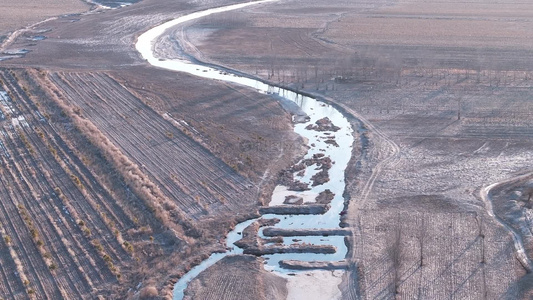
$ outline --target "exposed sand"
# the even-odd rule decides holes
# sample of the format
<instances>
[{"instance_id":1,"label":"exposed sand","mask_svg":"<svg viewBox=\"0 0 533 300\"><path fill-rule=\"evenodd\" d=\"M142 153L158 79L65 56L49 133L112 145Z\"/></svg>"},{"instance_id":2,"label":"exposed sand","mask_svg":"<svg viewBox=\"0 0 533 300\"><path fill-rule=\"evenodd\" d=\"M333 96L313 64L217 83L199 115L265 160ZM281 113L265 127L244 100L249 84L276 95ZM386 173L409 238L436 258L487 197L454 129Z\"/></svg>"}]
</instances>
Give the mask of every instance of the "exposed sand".
<instances>
[{"instance_id":1,"label":"exposed sand","mask_svg":"<svg viewBox=\"0 0 533 300\"><path fill-rule=\"evenodd\" d=\"M315 271L298 273L294 276L287 276L288 282L287 284L288 292L287 300L321 300L328 299L332 300L341 299L341 292L338 287L342 280L343 271L338 270L334 271Z\"/></svg>"}]
</instances>

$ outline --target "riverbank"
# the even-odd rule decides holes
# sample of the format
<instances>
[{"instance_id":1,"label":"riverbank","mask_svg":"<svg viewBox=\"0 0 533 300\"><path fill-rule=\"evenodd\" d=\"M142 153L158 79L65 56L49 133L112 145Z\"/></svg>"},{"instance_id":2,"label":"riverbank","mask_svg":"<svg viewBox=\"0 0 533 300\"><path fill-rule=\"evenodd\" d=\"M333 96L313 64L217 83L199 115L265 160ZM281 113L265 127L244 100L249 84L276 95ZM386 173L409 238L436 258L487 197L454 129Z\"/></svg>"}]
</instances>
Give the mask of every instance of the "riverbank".
<instances>
[{"instance_id":1,"label":"riverbank","mask_svg":"<svg viewBox=\"0 0 533 300\"><path fill-rule=\"evenodd\" d=\"M530 172L512 177L488 186L481 190L481 196L486 202L487 208L513 235L516 250L517 250L517 258L528 273L533 272L533 264L530 258L533 257L533 212L532 197L533 176Z\"/></svg>"},{"instance_id":2,"label":"riverbank","mask_svg":"<svg viewBox=\"0 0 533 300\"><path fill-rule=\"evenodd\" d=\"M224 12L241 8L254 4L268 3L272 1L258 1L260 2L239 4L198 12L178 18L151 29L137 38L136 48L151 65L169 70L184 72L200 77L215 79L246 86L257 90L263 93L272 94L292 101L299 105L308 118L307 122L294 124L295 131L306 140L309 151L299 164L284 172L288 173L297 172L289 175L290 180L289 190L293 189L296 182L300 191L313 188L314 192L319 195L327 192L330 196L331 206L319 204L323 217L319 215L309 215L313 210L313 204L307 204L300 206L291 206L267 207L262 209L264 214L270 213L267 218L277 218L276 213L282 212L290 215L280 220L275 226L283 228L293 228L295 224L301 223L302 228L313 227L335 228L339 226L339 216L344 207L344 200L343 196L345 189L344 180L345 176L344 172L352 155L345 156L347 152L351 152L353 141L351 125L342 114L331 106L296 92L269 85L264 82L222 70L216 67L190 63L182 60L173 60L156 56L153 46L163 33L169 29L182 23L213 14ZM302 259L308 259L308 255L295 255L303 253L337 253L335 246L329 245L313 245L308 243L308 237L302 236L302 243L288 246L274 246L246 247L243 252L258 255L287 254L291 253ZM313 172L315 163L323 171ZM180 280L178 284L180 291L184 283ZM293 215L296 210L303 214L297 216ZM270 265L276 270L280 266ZM308 211L301 210L307 206ZM282 181L282 185L289 184Z\"/></svg>"}]
</instances>

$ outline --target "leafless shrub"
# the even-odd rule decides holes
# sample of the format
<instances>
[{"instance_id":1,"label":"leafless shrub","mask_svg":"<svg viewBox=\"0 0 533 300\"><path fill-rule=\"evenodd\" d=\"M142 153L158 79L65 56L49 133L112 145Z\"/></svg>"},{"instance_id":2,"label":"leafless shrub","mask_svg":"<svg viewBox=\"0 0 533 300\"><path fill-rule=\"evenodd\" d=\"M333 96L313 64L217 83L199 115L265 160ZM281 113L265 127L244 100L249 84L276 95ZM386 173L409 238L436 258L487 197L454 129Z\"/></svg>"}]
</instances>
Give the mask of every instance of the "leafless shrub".
<instances>
[{"instance_id":1,"label":"leafless shrub","mask_svg":"<svg viewBox=\"0 0 533 300\"><path fill-rule=\"evenodd\" d=\"M144 288L143 288L140 293L140 299L149 299L155 297L157 297L159 294L155 286L148 286Z\"/></svg>"}]
</instances>

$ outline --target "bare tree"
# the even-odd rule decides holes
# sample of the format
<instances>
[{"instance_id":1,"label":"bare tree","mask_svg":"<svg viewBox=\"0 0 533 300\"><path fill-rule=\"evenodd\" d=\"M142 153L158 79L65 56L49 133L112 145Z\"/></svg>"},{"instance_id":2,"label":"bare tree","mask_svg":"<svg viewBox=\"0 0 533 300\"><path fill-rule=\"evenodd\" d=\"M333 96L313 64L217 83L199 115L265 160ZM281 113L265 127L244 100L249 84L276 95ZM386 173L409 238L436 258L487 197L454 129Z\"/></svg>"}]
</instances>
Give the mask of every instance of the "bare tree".
<instances>
[{"instance_id":1,"label":"bare tree","mask_svg":"<svg viewBox=\"0 0 533 300\"><path fill-rule=\"evenodd\" d=\"M531 207L531 201L533 197L533 187L529 187L526 191L525 194L526 194L528 198L527 199L527 203L528 207Z\"/></svg>"},{"instance_id":2,"label":"bare tree","mask_svg":"<svg viewBox=\"0 0 533 300\"><path fill-rule=\"evenodd\" d=\"M424 248L427 232L427 230L425 222L425 216L423 213L422 218L422 223L419 229L419 233L418 237L420 246L420 254L419 252L420 258L420 266L421 268L424 264L424 255L423 257L424 252Z\"/></svg>"},{"instance_id":3,"label":"bare tree","mask_svg":"<svg viewBox=\"0 0 533 300\"><path fill-rule=\"evenodd\" d=\"M400 280L401 275L400 270L402 258L401 232L401 228L399 222L396 228L392 237L392 241L389 248L389 255L392 263L392 267L394 290L395 296L399 294L399 290Z\"/></svg>"},{"instance_id":4,"label":"bare tree","mask_svg":"<svg viewBox=\"0 0 533 300\"><path fill-rule=\"evenodd\" d=\"M486 286L487 286L486 282L485 263L485 251L484 242L485 236L483 230L483 218L476 213L475 217L478 224L478 228L479 228L478 232L478 236L481 240L481 261L480 261L482 269L483 283L484 298L486 299L487 297L487 291Z\"/></svg>"},{"instance_id":5,"label":"bare tree","mask_svg":"<svg viewBox=\"0 0 533 300\"><path fill-rule=\"evenodd\" d=\"M458 106L457 117L459 121L461 118L461 114L462 98L460 97L458 97Z\"/></svg>"},{"instance_id":6,"label":"bare tree","mask_svg":"<svg viewBox=\"0 0 533 300\"><path fill-rule=\"evenodd\" d=\"M476 214L476 217L475 217L478 224L478 236L481 240L481 261L480 261L483 265L485 262L485 258L484 243L484 239L485 237L483 231L483 221L482 217Z\"/></svg>"}]
</instances>

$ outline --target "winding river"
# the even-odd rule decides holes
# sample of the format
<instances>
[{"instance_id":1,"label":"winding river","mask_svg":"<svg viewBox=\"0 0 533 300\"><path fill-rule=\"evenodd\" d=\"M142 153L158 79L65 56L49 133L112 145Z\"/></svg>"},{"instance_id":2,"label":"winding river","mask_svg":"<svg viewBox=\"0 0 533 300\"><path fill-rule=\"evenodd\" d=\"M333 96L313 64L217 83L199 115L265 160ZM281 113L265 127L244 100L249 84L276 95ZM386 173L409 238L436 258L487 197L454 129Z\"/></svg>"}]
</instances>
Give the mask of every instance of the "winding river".
<instances>
[{"instance_id":1,"label":"winding river","mask_svg":"<svg viewBox=\"0 0 533 300\"><path fill-rule=\"evenodd\" d=\"M154 44L169 28L209 15L277 1L278 0L263 0L237 4L214 8L188 14L162 24L147 31L138 38L136 48L146 61L156 67L179 72L183 72L200 77L243 85L265 94L271 94L279 99L280 97L297 105L301 113L310 117L307 123L295 123L294 131L305 139L309 148L308 152L303 159L311 158L316 154L324 154L335 162L329 171L330 180L324 184L312 187L310 191L292 192L283 186L276 187L270 205L282 205L286 195L295 195L301 197L307 202L311 202L318 194L326 189L331 190L335 195L330 208L324 215L297 215L283 216L271 214L261 216L265 218L277 218L281 220L275 227L286 229L325 228L339 228L339 213L343 210L344 204L343 194L345 189L344 173L351 156L352 145L354 141L350 123L337 109L316 99L299 94L292 91L271 85L255 78L238 75L243 73L237 72L233 73L226 69L196 64L184 59L168 59L154 55ZM334 245L337 250L335 254L312 254L308 253L264 255L267 262L265 268L273 271L282 276L288 272L279 266L279 261L288 259L306 261L338 261L345 258L347 251L343 236L316 237L303 236L297 237L285 238L284 244L292 244L291 239L296 238L303 243ZM215 253L184 275L174 286L174 300L182 299L188 283L204 270L227 255L238 254L244 252L233 244L240 239L240 234L244 228L253 223L255 219L240 223L226 236L228 251L224 253ZM528 271L533 269L533 264L524 251L522 238L515 230L494 214L490 197L490 190L496 186L508 181L504 181L480 189L480 195L486 204L488 214L500 222L512 234L517 257ZM335 132L319 132L305 128L313 123L327 116L340 129ZM315 164L306 168L303 174L294 174L298 181L311 185L311 177L317 172ZM333 137L338 146L325 143ZM397 146L391 142L397 152Z\"/></svg>"},{"instance_id":2,"label":"winding river","mask_svg":"<svg viewBox=\"0 0 533 300\"><path fill-rule=\"evenodd\" d=\"M264 1L249 2L214 8L189 14L167 22L151 29L139 36L136 45L138 51L147 62L156 67L179 72L183 72L199 77L233 83L246 86L264 94L270 94L279 99L280 97L297 105L299 112L308 116L307 122L294 123L294 131L305 139L309 150L302 160L311 158L316 154L323 155L330 158L334 162L329 170L329 181L320 185L312 186L312 176L318 172L316 163L307 167L304 172L299 172L294 174L296 180L310 185L311 189L303 192L296 192L288 191L287 187L281 186L276 187L270 205L282 205L286 195L294 195L302 198L307 202L313 202L317 195L327 189L336 194L330 204L331 208L325 213L320 215L280 215L270 214L261 216L265 218L277 218L281 221L274 227L286 229L326 228L330 229L339 227L340 219L339 215L344 208L344 200L342 196L346 187L344 177L344 173L350 159L354 140L350 123L337 109L316 99L265 83L259 80L234 74L224 69L193 63L187 60L171 59L155 56L154 49L156 42L168 29L186 22L210 15L243 8L249 6L272 2L277 0L262 0ZM314 237L310 236L297 237L285 238L284 245L292 244L296 238L301 243L322 244L335 246L337 250L335 254L320 254L304 253L264 255L266 262L265 268L282 276L289 271L279 267L279 260L322 261L339 261L345 258L347 251L343 236ZM174 289L174 299L182 299L188 283L204 270L227 255L242 253L242 250L232 244L240 239L240 232L256 220L249 220L239 224L227 235L227 246L231 249L224 253L215 253L191 270L178 281ZM317 131L305 127L326 117L339 129L335 131Z\"/></svg>"}]
</instances>

